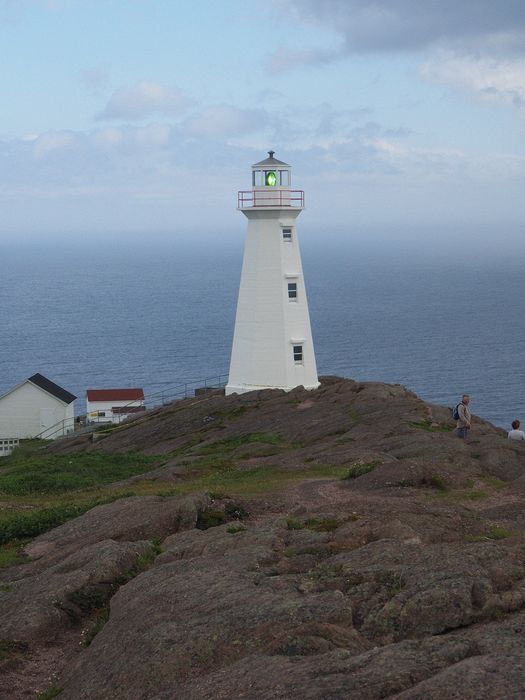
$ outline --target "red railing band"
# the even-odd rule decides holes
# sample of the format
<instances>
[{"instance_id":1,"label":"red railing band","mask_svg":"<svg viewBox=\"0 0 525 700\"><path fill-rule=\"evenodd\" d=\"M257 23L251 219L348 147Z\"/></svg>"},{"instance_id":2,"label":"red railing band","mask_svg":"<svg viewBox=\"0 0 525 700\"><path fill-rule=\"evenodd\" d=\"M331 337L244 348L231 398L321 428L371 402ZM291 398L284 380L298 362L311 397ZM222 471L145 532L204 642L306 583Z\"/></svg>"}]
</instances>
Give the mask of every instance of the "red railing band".
<instances>
[{"instance_id":1,"label":"red railing band","mask_svg":"<svg viewBox=\"0 0 525 700\"><path fill-rule=\"evenodd\" d=\"M238 209L249 208L278 207L289 207L304 208L304 191L298 190L252 190L248 191L238 191Z\"/></svg>"}]
</instances>

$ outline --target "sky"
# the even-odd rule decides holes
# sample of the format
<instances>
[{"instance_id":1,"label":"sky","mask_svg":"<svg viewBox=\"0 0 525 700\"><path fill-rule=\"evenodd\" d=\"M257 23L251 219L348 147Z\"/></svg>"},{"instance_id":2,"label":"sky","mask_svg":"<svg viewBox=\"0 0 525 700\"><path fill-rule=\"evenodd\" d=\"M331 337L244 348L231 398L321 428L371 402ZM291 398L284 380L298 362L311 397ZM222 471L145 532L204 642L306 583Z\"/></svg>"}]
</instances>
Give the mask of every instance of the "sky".
<instances>
[{"instance_id":1,"label":"sky","mask_svg":"<svg viewBox=\"0 0 525 700\"><path fill-rule=\"evenodd\" d=\"M305 190L307 209L300 220L317 235L342 236L351 229L371 236L375 230L390 231L393 238L424 230L482 240L523 247L525 220L525 1L513 0L191 0L0 0L0 240L103 237L188 236L223 236L244 227L243 217L236 211L237 191L250 188L250 167L270 150L293 167L294 187Z\"/></svg>"}]
</instances>

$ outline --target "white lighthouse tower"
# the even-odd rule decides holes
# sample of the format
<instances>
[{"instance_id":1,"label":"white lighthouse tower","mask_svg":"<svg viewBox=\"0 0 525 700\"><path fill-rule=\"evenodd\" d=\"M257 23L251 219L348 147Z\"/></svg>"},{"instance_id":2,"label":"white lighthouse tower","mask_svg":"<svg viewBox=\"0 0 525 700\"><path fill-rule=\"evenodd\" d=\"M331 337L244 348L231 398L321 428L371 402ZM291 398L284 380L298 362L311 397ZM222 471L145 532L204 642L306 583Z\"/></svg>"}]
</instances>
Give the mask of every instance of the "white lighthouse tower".
<instances>
[{"instance_id":1,"label":"white lighthouse tower","mask_svg":"<svg viewBox=\"0 0 525 700\"><path fill-rule=\"evenodd\" d=\"M296 220L304 207L304 192L291 189L291 166L274 158L274 152L269 150L269 157L252 166L252 190L238 192L238 207L248 219L248 225L238 301L229 377L225 394L240 393L267 388L291 389L300 385L312 390L319 386L296 224Z\"/></svg>"}]
</instances>

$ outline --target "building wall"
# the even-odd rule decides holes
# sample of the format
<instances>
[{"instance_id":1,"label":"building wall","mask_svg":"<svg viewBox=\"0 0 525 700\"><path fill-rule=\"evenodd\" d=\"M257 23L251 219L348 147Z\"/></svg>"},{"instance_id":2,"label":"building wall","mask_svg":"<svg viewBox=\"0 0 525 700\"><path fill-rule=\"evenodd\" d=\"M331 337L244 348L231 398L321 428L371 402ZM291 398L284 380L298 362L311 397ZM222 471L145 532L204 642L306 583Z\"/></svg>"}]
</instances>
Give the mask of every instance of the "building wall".
<instances>
[{"instance_id":1,"label":"building wall","mask_svg":"<svg viewBox=\"0 0 525 700\"><path fill-rule=\"evenodd\" d=\"M74 402L68 405L39 388L29 382L26 382L7 395L0 399L0 438L30 438L40 434L47 428L51 429L48 434L43 434L43 438L50 437L55 438L74 430ZM53 426L68 419L56 435Z\"/></svg>"},{"instance_id":2,"label":"building wall","mask_svg":"<svg viewBox=\"0 0 525 700\"><path fill-rule=\"evenodd\" d=\"M86 418L87 422L96 423L110 422L115 423L119 423L126 419L127 415L118 414L113 416L112 407L133 406L143 406L145 401L138 399L134 401L124 400L102 401L86 401ZM105 415L101 416L97 414L104 413Z\"/></svg>"},{"instance_id":3,"label":"building wall","mask_svg":"<svg viewBox=\"0 0 525 700\"><path fill-rule=\"evenodd\" d=\"M230 367L229 382L226 388L226 394L239 393L256 389L273 387L287 389L302 385L310 389L319 386L297 231L295 220L301 210L286 209L264 210L251 209L242 211L249 219L241 277ZM302 345L303 356L301 364L294 361L293 345ZM297 297L295 301L289 300L288 285L291 281L297 285ZM289 243L283 239L283 228L292 228L292 239Z\"/></svg>"}]
</instances>

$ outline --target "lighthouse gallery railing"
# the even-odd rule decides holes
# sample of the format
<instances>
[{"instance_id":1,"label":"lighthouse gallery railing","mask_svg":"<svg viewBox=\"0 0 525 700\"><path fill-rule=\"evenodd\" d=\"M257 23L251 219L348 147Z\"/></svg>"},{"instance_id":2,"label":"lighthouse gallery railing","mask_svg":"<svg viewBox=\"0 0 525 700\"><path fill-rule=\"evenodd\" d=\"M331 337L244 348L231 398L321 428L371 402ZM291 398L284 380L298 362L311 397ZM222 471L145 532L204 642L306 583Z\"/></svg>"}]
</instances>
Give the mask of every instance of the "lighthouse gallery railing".
<instances>
[{"instance_id":1,"label":"lighthouse gallery railing","mask_svg":"<svg viewBox=\"0 0 525 700\"><path fill-rule=\"evenodd\" d=\"M257 208L270 207L289 207L304 208L304 191L298 190L251 190L249 191L238 191L238 209L257 207Z\"/></svg>"}]
</instances>

